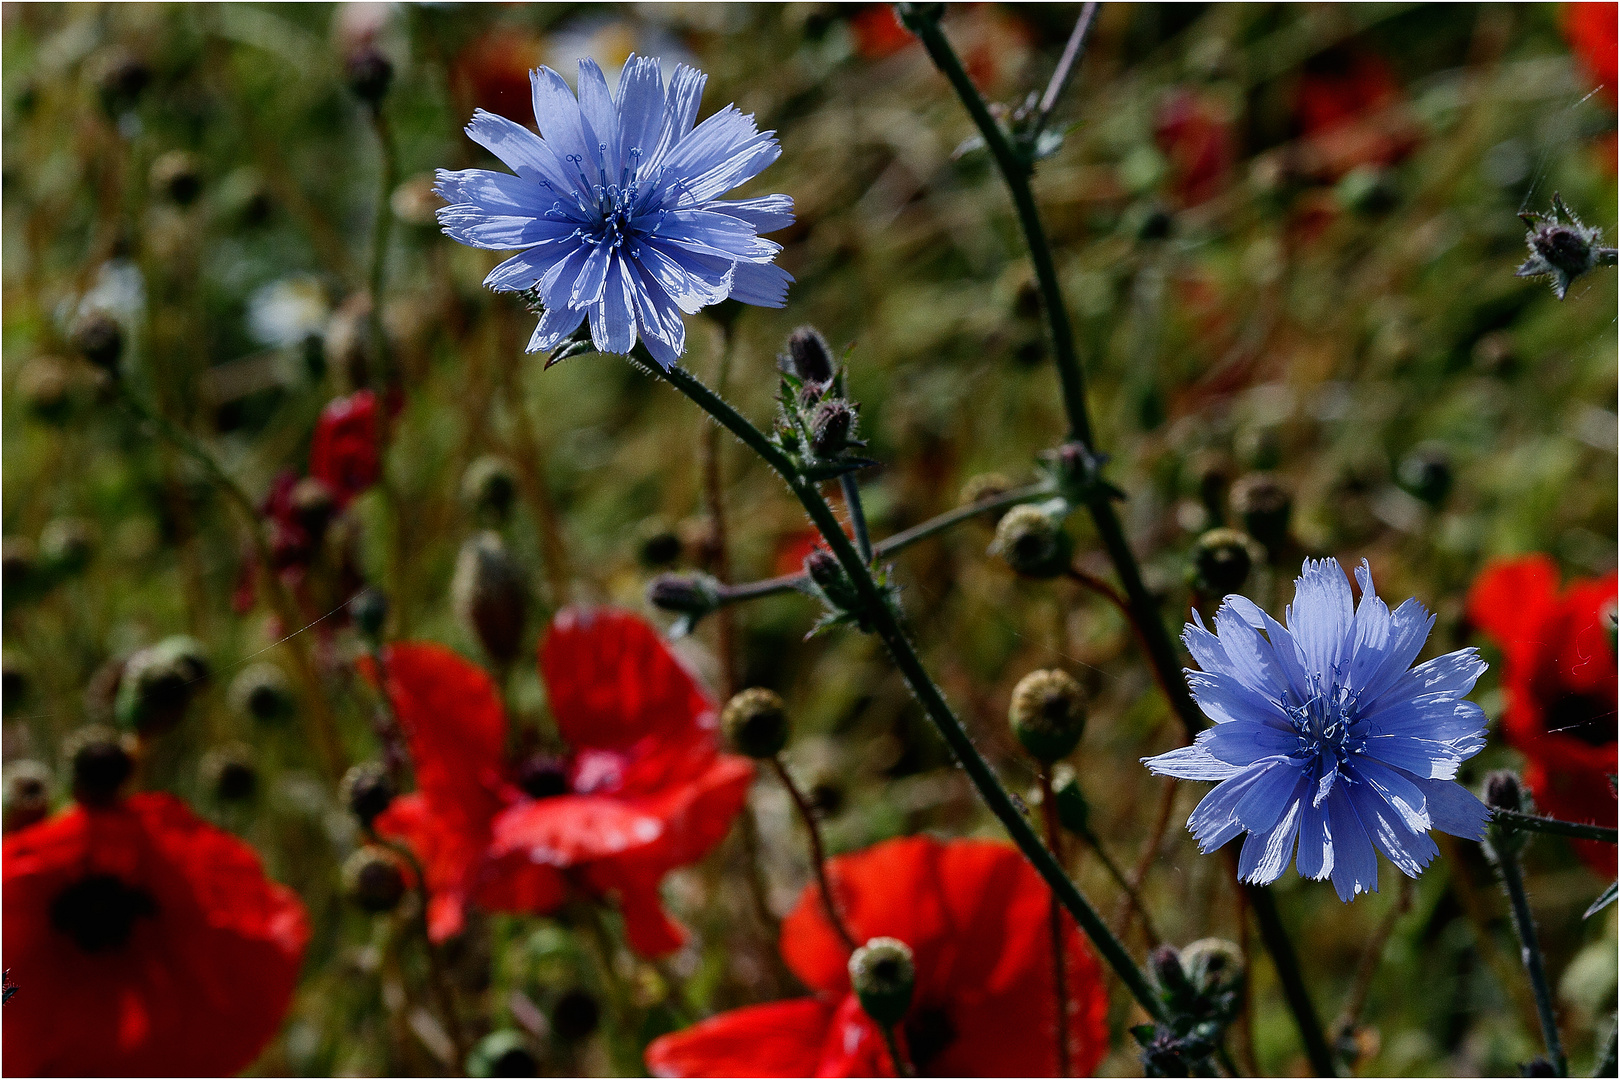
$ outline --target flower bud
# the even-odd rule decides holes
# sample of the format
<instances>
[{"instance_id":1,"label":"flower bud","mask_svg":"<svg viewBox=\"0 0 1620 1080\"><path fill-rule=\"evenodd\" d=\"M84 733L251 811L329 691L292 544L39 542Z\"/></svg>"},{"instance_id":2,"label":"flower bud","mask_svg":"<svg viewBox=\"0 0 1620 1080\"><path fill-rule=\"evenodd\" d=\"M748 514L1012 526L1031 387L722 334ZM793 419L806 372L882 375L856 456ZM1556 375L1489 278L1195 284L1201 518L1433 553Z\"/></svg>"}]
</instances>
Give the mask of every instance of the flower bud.
<instances>
[{"instance_id":1,"label":"flower bud","mask_svg":"<svg viewBox=\"0 0 1620 1080\"><path fill-rule=\"evenodd\" d=\"M1053 770L1052 787L1059 822L1064 828L1079 835L1085 835L1088 831L1089 806L1082 791L1076 771L1070 765L1059 765Z\"/></svg>"},{"instance_id":2,"label":"flower bud","mask_svg":"<svg viewBox=\"0 0 1620 1080\"><path fill-rule=\"evenodd\" d=\"M345 60L345 77L351 91L361 100L375 107L381 102L389 90L394 73L391 61L375 45L366 44L352 50Z\"/></svg>"},{"instance_id":3,"label":"flower bud","mask_svg":"<svg viewBox=\"0 0 1620 1080\"><path fill-rule=\"evenodd\" d=\"M571 789L566 760L540 751L526 757L517 768L516 782L523 792L534 799L544 799L569 793Z\"/></svg>"},{"instance_id":4,"label":"flower bud","mask_svg":"<svg viewBox=\"0 0 1620 1080\"><path fill-rule=\"evenodd\" d=\"M1193 988L1202 995L1233 993L1240 991L1247 974L1242 953L1237 945L1224 939L1210 937L1198 940L1180 950L1180 964Z\"/></svg>"},{"instance_id":5,"label":"flower bud","mask_svg":"<svg viewBox=\"0 0 1620 1080\"><path fill-rule=\"evenodd\" d=\"M1534 213L1520 213L1528 229L1526 242L1531 254L1529 259L1517 269L1516 277L1548 277L1556 296L1562 301L1570 284L1581 275L1601 265L1615 265L1616 249L1600 246L1601 230L1584 226L1555 192L1551 215L1544 216Z\"/></svg>"},{"instance_id":6,"label":"flower bud","mask_svg":"<svg viewBox=\"0 0 1620 1080\"><path fill-rule=\"evenodd\" d=\"M136 652L125 663L114 703L114 714L119 725L147 736L162 734L180 725L200 683L208 676L208 666L198 642L186 636L174 636Z\"/></svg>"},{"instance_id":7,"label":"flower bud","mask_svg":"<svg viewBox=\"0 0 1620 1080\"><path fill-rule=\"evenodd\" d=\"M469 1053L466 1070L468 1077L534 1077L539 1075L539 1061L523 1034L513 1029L508 1028L494 1031L482 1038Z\"/></svg>"},{"instance_id":8,"label":"flower bud","mask_svg":"<svg viewBox=\"0 0 1620 1080\"><path fill-rule=\"evenodd\" d=\"M72 788L75 799L85 806L104 806L116 801L123 786L133 773L135 764L127 737L121 737L116 731L101 725L92 725L80 729L67 739L64 755L71 764Z\"/></svg>"},{"instance_id":9,"label":"flower bud","mask_svg":"<svg viewBox=\"0 0 1620 1080\"><path fill-rule=\"evenodd\" d=\"M999 473L982 473L969 478L960 491L958 501L961 506L966 507L993 500L1014 489L1015 485L1011 479ZM993 521L998 522L1005 516L1006 510L994 514Z\"/></svg>"},{"instance_id":10,"label":"flower bud","mask_svg":"<svg viewBox=\"0 0 1620 1080\"><path fill-rule=\"evenodd\" d=\"M1155 982L1164 996L1169 999L1186 998L1192 996L1193 988L1187 978L1186 971L1177 950L1168 945L1159 945L1148 954L1148 965Z\"/></svg>"},{"instance_id":11,"label":"flower bud","mask_svg":"<svg viewBox=\"0 0 1620 1080\"><path fill-rule=\"evenodd\" d=\"M915 963L911 948L901 941L888 937L875 937L854 951L849 958L848 967L852 987L863 1009L872 1020L884 1028L891 1028L903 1018L909 1008L915 985Z\"/></svg>"},{"instance_id":12,"label":"flower bud","mask_svg":"<svg viewBox=\"0 0 1620 1080\"><path fill-rule=\"evenodd\" d=\"M828 398L818 405L811 420L811 447L816 456L824 458L834 457L850 446L856 415L854 408L848 401L840 398Z\"/></svg>"},{"instance_id":13,"label":"flower bud","mask_svg":"<svg viewBox=\"0 0 1620 1080\"><path fill-rule=\"evenodd\" d=\"M116 375L124 344L123 331L113 316L104 311L92 310L78 317L69 334L69 341L73 348L95 367Z\"/></svg>"},{"instance_id":14,"label":"flower bud","mask_svg":"<svg viewBox=\"0 0 1620 1080\"><path fill-rule=\"evenodd\" d=\"M495 525L504 524L508 517L517 492L516 478L510 463L498 456L486 455L472 462L462 476L460 491L462 500L480 521Z\"/></svg>"},{"instance_id":15,"label":"flower bud","mask_svg":"<svg viewBox=\"0 0 1620 1080\"><path fill-rule=\"evenodd\" d=\"M232 742L208 751L200 761L200 771L204 789L220 802L241 802L249 800L257 793L258 774L255 766L251 747L242 742Z\"/></svg>"},{"instance_id":16,"label":"flower bud","mask_svg":"<svg viewBox=\"0 0 1620 1080\"><path fill-rule=\"evenodd\" d=\"M575 988L562 995L554 1007L552 1017L552 1027L559 1038L566 1042L574 1042L587 1037L596 1031L600 1018L600 1009L594 997L583 989Z\"/></svg>"},{"instance_id":17,"label":"flower bud","mask_svg":"<svg viewBox=\"0 0 1620 1080\"><path fill-rule=\"evenodd\" d=\"M370 828L375 819L391 805L396 793L394 784L387 770L381 763L370 761L359 763L349 768L340 782L339 796L341 801L360 821L365 827Z\"/></svg>"},{"instance_id":18,"label":"flower bud","mask_svg":"<svg viewBox=\"0 0 1620 1080\"><path fill-rule=\"evenodd\" d=\"M1283 546L1287 538L1292 508L1292 495L1287 485L1276 474L1268 472L1248 473L1236 481L1231 489L1231 503L1246 532L1273 553Z\"/></svg>"},{"instance_id":19,"label":"flower bud","mask_svg":"<svg viewBox=\"0 0 1620 1080\"><path fill-rule=\"evenodd\" d=\"M198 160L193 154L180 150L174 150L159 156L152 164L149 174L149 186L160 197L181 207L189 206L201 192L202 181Z\"/></svg>"},{"instance_id":20,"label":"flower bud","mask_svg":"<svg viewBox=\"0 0 1620 1080\"><path fill-rule=\"evenodd\" d=\"M392 911L399 903L407 889L406 877L398 856L380 845L367 845L354 852L344 863L341 871L344 893L366 911L374 914Z\"/></svg>"},{"instance_id":21,"label":"flower bud","mask_svg":"<svg viewBox=\"0 0 1620 1080\"><path fill-rule=\"evenodd\" d=\"M261 662L247 666L233 679L228 692L229 703L236 712L259 723L274 724L290 719L296 712L297 706L289 680L280 668L268 662Z\"/></svg>"},{"instance_id":22,"label":"flower bud","mask_svg":"<svg viewBox=\"0 0 1620 1080\"><path fill-rule=\"evenodd\" d=\"M804 570L831 608L839 612L850 612L859 610L862 606L860 594L837 558L830 550L818 546L807 555L803 563Z\"/></svg>"},{"instance_id":23,"label":"flower bud","mask_svg":"<svg viewBox=\"0 0 1620 1080\"><path fill-rule=\"evenodd\" d=\"M663 574L653 579L648 588L648 599L652 605L664 611L696 617L701 617L717 609L720 601L718 582L705 574Z\"/></svg>"},{"instance_id":24,"label":"flower bud","mask_svg":"<svg viewBox=\"0 0 1620 1080\"><path fill-rule=\"evenodd\" d=\"M1071 753L1082 737L1086 718L1085 696L1081 687L1071 676L1060 670L1036 670L1023 677L1014 689L1009 708L1009 721L1014 733L1027 752L1038 761L1049 764Z\"/></svg>"},{"instance_id":25,"label":"flower bud","mask_svg":"<svg viewBox=\"0 0 1620 1080\"><path fill-rule=\"evenodd\" d=\"M42 763L26 759L12 762L5 771L3 798L3 831L8 834L35 824L48 816L50 807L49 791L50 783L50 770Z\"/></svg>"},{"instance_id":26,"label":"flower bud","mask_svg":"<svg viewBox=\"0 0 1620 1080\"><path fill-rule=\"evenodd\" d=\"M377 588L368 586L350 600L350 613L358 632L374 645L380 643L388 613L388 602L386 596Z\"/></svg>"},{"instance_id":27,"label":"flower bud","mask_svg":"<svg viewBox=\"0 0 1620 1080\"><path fill-rule=\"evenodd\" d=\"M89 65L102 106L109 116L116 116L134 105L151 80L151 70L146 62L121 45L113 45L103 50L94 57Z\"/></svg>"},{"instance_id":28,"label":"flower bud","mask_svg":"<svg viewBox=\"0 0 1620 1080\"><path fill-rule=\"evenodd\" d=\"M467 539L460 551L451 588L453 608L463 627L477 637L489 657L500 666L511 663L521 650L528 611L528 587L521 570L509 554L499 534L485 531Z\"/></svg>"},{"instance_id":29,"label":"flower bud","mask_svg":"<svg viewBox=\"0 0 1620 1080\"><path fill-rule=\"evenodd\" d=\"M793 373L804 383L824 386L832 380L834 371L832 355L825 339L815 328L807 325L794 330L788 340L789 358Z\"/></svg>"},{"instance_id":30,"label":"flower bud","mask_svg":"<svg viewBox=\"0 0 1620 1080\"><path fill-rule=\"evenodd\" d=\"M721 725L728 741L740 753L752 758L763 760L774 758L787 743L790 727L782 698L773 691L761 686L744 690L733 696L722 711Z\"/></svg>"},{"instance_id":31,"label":"flower bud","mask_svg":"<svg viewBox=\"0 0 1620 1080\"><path fill-rule=\"evenodd\" d=\"M92 545L90 525L81 518L57 518L46 524L41 534L39 548L45 566L51 573L61 576L75 575L85 569L90 560Z\"/></svg>"},{"instance_id":32,"label":"flower bud","mask_svg":"<svg viewBox=\"0 0 1620 1080\"><path fill-rule=\"evenodd\" d=\"M1048 578L1063 574L1069 565L1070 541L1060 524L1047 510L1035 505L1023 504L1012 508L1000 519L989 553L1003 558L1011 569L1025 577Z\"/></svg>"},{"instance_id":33,"label":"flower bud","mask_svg":"<svg viewBox=\"0 0 1620 1080\"><path fill-rule=\"evenodd\" d=\"M1499 770L1488 775L1485 782L1485 802L1490 808L1523 813L1523 792L1522 783L1518 775L1510 770Z\"/></svg>"},{"instance_id":34,"label":"flower bud","mask_svg":"<svg viewBox=\"0 0 1620 1080\"><path fill-rule=\"evenodd\" d=\"M1241 589L1251 570L1252 560L1247 536L1233 529L1216 528L1201 534L1195 546L1193 556L1194 584L1200 591L1213 596L1222 596L1236 592Z\"/></svg>"},{"instance_id":35,"label":"flower bud","mask_svg":"<svg viewBox=\"0 0 1620 1080\"><path fill-rule=\"evenodd\" d=\"M1424 446L1416 449L1402 459L1396 471L1396 479L1403 489L1432 507L1439 507L1453 488L1454 476L1449 455L1441 446Z\"/></svg>"}]
</instances>

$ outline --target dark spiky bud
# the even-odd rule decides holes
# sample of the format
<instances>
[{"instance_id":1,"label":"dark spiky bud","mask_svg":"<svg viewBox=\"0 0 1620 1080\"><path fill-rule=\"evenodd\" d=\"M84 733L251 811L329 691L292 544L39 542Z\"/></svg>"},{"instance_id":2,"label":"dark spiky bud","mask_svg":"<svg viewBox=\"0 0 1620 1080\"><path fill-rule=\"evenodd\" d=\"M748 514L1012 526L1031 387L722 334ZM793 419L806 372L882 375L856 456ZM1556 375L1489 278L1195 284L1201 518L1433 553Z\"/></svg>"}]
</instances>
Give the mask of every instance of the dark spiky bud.
<instances>
[{"instance_id":1,"label":"dark spiky bud","mask_svg":"<svg viewBox=\"0 0 1620 1080\"><path fill-rule=\"evenodd\" d=\"M294 518L307 533L314 543L319 544L337 511L337 500L330 486L323 481L314 477L304 477L295 483L289 494L289 500Z\"/></svg>"},{"instance_id":2,"label":"dark spiky bud","mask_svg":"<svg viewBox=\"0 0 1620 1080\"><path fill-rule=\"evenodd\" d=\"M289 680L280 668L268 662L260 662L247 666L233 679L228 692L229 703L236 712L259 723L274 724L286 721L296 713L297 705Z\"/></svg>"},{"instance_id":3,"label":"dark spiky bud","mask_svg":"<svg viewBox=\"0 0 1620 1080\"><path fill-rule=\"evenodd\" d=\"M241 742L232 742L208 751L200 761L200 771L204 789L220 802L242 802L252 799L258 788L258 776L251 747Z\"/></svg>"},{"instance_id":4,"label":"dark spiky bud","mask_svg":"<svg viewBox=\"0 0 1620 1080\"><path fill-rule=\"evenodd\" d=\"M506 459L493 455L485 455L472 462L462 476L460 491L462 500L480 522L498 526L507 521L517 493L516 475L511 465Z\"/></svg>"},{"instance_id":5,"label":"dark spiky bud","mask_svg":"<svg viewBox=\"0 0 1620 1080\"><path fill-rule=\"evenodd\" d=\"M875 937L852 953L847 964L852 987L863 1009L872 1020L883 1028L891 1028L903 1018L909 1007L914 991L916 976L914 956L910 947L898 939L887 937Z\"/></svg>"},{"instance_id":6,"label":"dark spiky bud","mask_svg":"<svg viewBox=\"0 0 1620 1080\"><path fill-rule=\"evenodd\" d=\"M1078 835L1086 835L1089 831L1089 806L1082 790L1077 772L1070 765L1059 765L1053 770L1052 787L1059 821L1065 829Z\"/></svg>"},{"instance_id":7,"label":"dark spiky bud","mask_svg":"<svg viewBox=\"0 0 1620 1080\"><path fill-rule=\"evenodd\" d=\"M574 1042L585 1038L595 1032L599 1024L600 1010L595 998L586 990L575 988L565 993L557 1000L552 1013L552 1027L559 1038L566 1042Z\"/></svg>"},{"instance_id":8,"label":"dark spiky bud","mask_svg":"<svg viewBox=\"0 0 1620 1080\"><path fill-rule=\"evenodd\" d=\"M1000 555L1015 572L1027 577L1048 578L1062 574L1069 568L1070 540L1060 524L1046 508L1029 504L1021 504L1010 509L1000 520L988 554Z\"/></svg>"},{"instance_id":9,"label":"dark spiky bud","mask_svg":"<svg viewBox=\"0 0 1620 1080\"><path fill-rule=\"evenodd\" d=\"M1015 735L1026 751L1039 762L1049 764L1071 753L1079 742L1084 730L1086 715L1085 695L1079 684L1062 670L1050 669L1031 672L1022 678L1013 691L1009 707L1009 721Z\"/></svg>"},{"instance_id":10,"label":"dark spiky bud","mask_svg":"<svg viewBox=\"0 0 1620 1080\"><path fill-rule=\"evenodd\" d=\"M705 574L663 574L653 579L648 588L648 599L652 605L662 610L695 618L705 615L717 609L720 601L718 582Z\"/></svg>"},{"instance_id":11,"label":"dark spiky bud","mask_svg":"<svg viewBox=\"0 0 1620 1080\"><path fill-rule=\"evenodd\" d=\"M49 573L60 576L70 576L83 571L89 563L92 549L92 536L89 524L81 518L58 518L48 522L41 533L39 548L44 566Z\"/></svg>"},{"instance_id":12,"label":"dark spiky bud","mask_svg":"<svg viewBox=\"0 0 1620 1080\"><path fill-rule=\"evenodd\" d=\"M210 672L199 642L182 635L176 635L134 653L125 663L114 704L115 715L120 726L147 736L160 735L178 726L201 683Z\"/></svg>"},{"instance_id":13,"label":"dark spiky bud","mask_svg":"<svg viewBox=\"0 0 1620 1080\"><path fill-rule=\"evenodd\" d=\"M370 761L359 763L349 768L340 782L339 795L341 801L360 821L364 827L370 828L374 820L390 806L396 794L396 789L388 770L379 762Z\"/></svg>"},{"instance_id":14,"label":"dark spiky bud","mask_svg":"<svg viewBox=\"0 0 1620 1080\"><path fill-rule=\"evenodd\" d=\"M1555 192L1551 214L1545 216L1531 212L1519 214L1528 229L1526 242L1531 254L1515 273L1520 277L1546 277L1558 299L1564 298L1571 283L1581 275L1599 266L1613 266L1616 262L1616 249L1600 245L1601 229L1585 227Z\"/></svg>"},{"instance_id":15,"label":"dark spiky bud","mask_svg":"<svg viewBox=\"0 0 1620 1080\"><path fill-rule=\"evenodd\" d=\"M174 150L161 155L153 162L149 174L149 186L159 197L180 207L190 206L201 192L202 184L200 164L194 155L182 150Z\"/></svg>"},{"instance_id":16,"label":"dark spiky bud","mask_svg":"<svg viewBox=\"0 0 1620 1080\"><path fill-rule=\"evenodd\" d=\"M763 760L775 758L789 740L790 728L784 701L777 693L766 688L757 687L744 690L733 696L722 711L721 725L728 741L738 752L752 758Z\"/></svg>"},{"instance_id":17,"label":"dark spiky bud","mask_svg":"<svg viewBox=\"0 0 1620 1080\"><path fill-rule=\"evenodd\" d=\"M807 555L803 563L804 571L831 609L838 612L854 612L862 607L862 601L858 590L835 555L826 548L817 546Z\"/></svg>"},{"instance_id":18,"label":"dark spiky bud","mask_svg":"<svg viewBox=\"0 0 1620 1080\"><path fill-rule=\"evenodd\" d=\"M1235 529L1219 528L1202 533L1195 546L1193 556L1194 584L1201 592L1213 596L1223 596L1239 591L1248 577L1253 563L1249 537Z\"/></svg>"},{"instance_id":19,"label":"dark spiky bud","mask_svg":"<svg viewBox=\"0 0 1620 1080\"><path fill-rule=\"evenodd\" d=\"M500 535L492 531L485 531L468 539L461 547L451 588L454 611L464 628L475 635L490 658L499 665L511 664L522 647L528 612L528 587L520 568L508 553Z\"/></svg>"},{"instance_id":20,"label":"dark spiky bud","mask_svg":"<svg viewBox=\"0 0 1620 1080\"><path fill-rule=\"evenodd\" d=\"M390 88L394 72L392 62L374 45L366 44L353 49L345 59L345 77L351 92L362 101L374 107L380 104Z\"/></svg>"},{"instance_id":21,"label":"dark spiky bud","mask_svg":"<svg viewBox=\"0 0 1620 1080\"><path fill-rule=\"evenodd\" d=\"M483 1037L469 1053L466 1072L468 1076L481 1078L500 1077L534 1077L539 1075L539 1060L522 1033L514 1029L498 1029Z\"/></svg>"},{"instance_id":22,"label":"dark spiky bud","mask_svg":"<svg viewBox=\"0 0 1620 1080\"><path fill-rule=\"evenodd\" d=\"M1489 807L1514 812L1523 812L1524 799L1522 781L1516 773L1510 770L1499 770L1488 775L1485 782L1485 802Z\"/></svg>"},{"instance_id":23,"label":"dark spiky bud","mask_svg":"<svg viewBox=\"0 0 1620 1080\"><path fill-rule=\"evenodd\" d=\"M344 893L362 909L373 914L392 911L399 904L407 889L407 881L404 869L398 856L380 845L366 845L353 853L345 861L341 870Z\"/></svg>"},{"instance_id":24,"label":"dark spiky bud","mask_svg":"<svg viewBox=\"0 0 1620 1080\"><path fill-rule=\"evenodd\" d=\"M819 402L811 421L811 447L816 456L824 458L834 457L850 446L856 418L855 408L847 401L840 398L830 398Z\"/></svg>"},{"instance_id":25,"label":"dark spiky bud","mask_svg":"<svg viewBox=\"0 0 1620 1080\"><path fill-rule=\"evenodd\" d=\"M834 363L831 351L824 337L813 327L806 325L794 330L788 339L788 354L793 373L807 385L825 386L834 377Z\"/></svg>"},{"instance_id":26,"label":"dark spiky bud","mask_svg":"<svg viewBox=\"0 0 1620 1080\"><path fill-rule=\"evenodd\" d=\"M368 586L357 594L350 602L350 613L358 632L373 645L380 644L388 614L388 602L386 596L374 586Z\"/></svg>"},{"instance_id":27,"label":"dark spiky bud","mask_svg":"<svg viewBox=\"0 0 1620 1080\"><path fill-rule=\"evenodd\" d=\"M1438 507L1451 491L1454 483L1454 476L1449 453L1442 447L1430 445L1417 448L1403 458L1397 469L1396 478L1403 489L1432 507Z\"/></svg>"},{"instance_id":28,"label":"dark spiky bud","mask_svg":"<svg viewBox=\"0 0 1620 1080\"><path fill-rule=\"evenodd\" d=\"M74 323L69 333L69 340L72 347L94 366L111 374L116 374L124 345L124 335L121 327L111 314L100 310L91 310L80 316Z\"/></svg>"},{"instance_id":29,"label":"dark spiky bud","mask_svg":"<svg viewBox=\"0 0 1620 1080\"><path fill-rule=\"evenodd\" d=\"M8 834L37 823L49 815L50 770L43 763L27 759L15 761L6 767L3 796L3 831Z\"/></svg>"},{"instance_id":30,"label":"dark spiky bud","mask_svg":"<svg viewBox=\"0 0 1620 1080\"><path fill-rule=\"evenodd\" d=\"M516 771L516 780L519 788L532 799L544 799L569 793L571 789L566 761L552 754L538 752L529 755L520 763Z\"/></svg>"},{"instance_id":31,"label":"dark spiky bud","mask_svg":"<svg viewBox=\"0 0 1620 1080\"><path fill-rule=\"evenodd\" d=\"M106 806L116 801L123 786L133 774L135 765L130 739L105 726L93 725L80 729L67 739L64 756L70 764L74 799L88 806Z\"/></svg>"},{"instance_id":32,"label":"dark spiky bud","mask_svg":"<svg viewBox=\"0 0 1620 1080\"><path fill-rule=\"evenodd\" d=\"M1232 487L1231 500L1234 511L1245 530L1271 552L1280 550L1287 539L1292 509L1292 494L1287 484L1277 474L1269 472L1253 472L1239 478Z\"/></svg>"}]
</instances>

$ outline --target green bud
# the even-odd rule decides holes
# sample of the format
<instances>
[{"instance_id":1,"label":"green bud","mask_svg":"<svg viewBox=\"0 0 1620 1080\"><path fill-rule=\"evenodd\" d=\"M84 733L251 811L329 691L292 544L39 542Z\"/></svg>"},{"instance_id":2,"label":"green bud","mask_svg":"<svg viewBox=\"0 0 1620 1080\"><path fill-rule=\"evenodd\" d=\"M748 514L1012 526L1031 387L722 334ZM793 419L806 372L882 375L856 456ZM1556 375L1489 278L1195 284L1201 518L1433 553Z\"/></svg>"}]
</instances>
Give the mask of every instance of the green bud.
<instances>
[{"instance_id":1,"label":"green bud","mask_svg":"<svg viewBox=\"0 0 1620 1080\"><path fill-rule=\"evenodd\" d=\"M1237 945L1227 940L1211 937L1195 941L1180 950L1180 963L1194 989L1204 995L1239 992L1246 977L1246 970L1242 953Z\"/></svg>"},{"instance_id":2,"label":"green bud","mask_svg":"<svg viewBox=\"0 0 1620 1080\"><path fill-rule=\"evenodd\" d=\"M1038 761L1049 764L1071 753L1082 737L1086 718L1085 694L1078 683L1064 671L1052 669L1028 673L1015 687L1009 707L1009 721L1014 733L1027 752Z\"/></svg>"},{"instance_id":3,"label":"green bud","mask_svg":"<svg viewBox=\"0 0 1620 1080\"><path fill-rule=\"evenodd\" d=\"M1022 503L1012 508L1001 518L988 554L1001 556L1015 572L1027 577L1048 578L1063 574L1068 569L1071 547L1069 539L1059 522L1045 507Z\"/></svg>"},{"instance_id":4,"label":"green bud","mask_svg":"<svg viewBox=\"0 0 1620 1080\"><path fill-rule=\"evenodd\" d=\"M728 740L737 751L749 757L762 760L774 758L786 744L790 731L784 700L772 690L757 687L744 690L731 698L722 711L721 726Z\"/></svg>"},{"instance_id":5,"label":"green bud","mask_svg":"<svg viewBox=\"0 0 1620 1080\"><path fill-rule=\"evenodd\" d=\"M375 914L391 911L399 904L407 889L405 873L398 857L390 851L378 845L367 845L354 852L344 863L341 871L344 893L365 911Z\"/></svg>"},{"instance_id":6,"label":"green bud","mask_svg":"<svg viewBox=\"0 0 1620 1080\"><path fill-rule=\"evenodd\" d=\"M864 1010L873 1021L885 1028L891 1028L904 1017L909 1007L915 986L915 963L911 948L901 941L887 937L876 937L854 951L847 962L852 987Z\"/></svg>"}]
</instances>

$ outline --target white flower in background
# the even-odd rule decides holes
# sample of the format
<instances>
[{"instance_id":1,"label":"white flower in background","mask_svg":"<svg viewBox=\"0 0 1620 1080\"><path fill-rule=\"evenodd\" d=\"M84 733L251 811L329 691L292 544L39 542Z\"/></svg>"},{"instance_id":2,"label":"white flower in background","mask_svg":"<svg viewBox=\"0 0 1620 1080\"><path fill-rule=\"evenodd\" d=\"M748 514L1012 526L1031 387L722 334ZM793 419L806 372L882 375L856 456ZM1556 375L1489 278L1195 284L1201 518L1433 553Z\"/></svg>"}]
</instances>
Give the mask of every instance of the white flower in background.
<instances>
[{"instance_id":1,"label":"white flower in background","mask_svg":"<svg viewBox=\"0 0 1620 1080\"><path fill-rule=\"evenodd\" d=\"M282 279L264 286L254 292L248 303L248 321L250 331L255 340L268 347L284 347L299 344L309 337L322 335L330 316L330 307L324 289L316 279L306 276Z\"/></svg>"}]
</instances>

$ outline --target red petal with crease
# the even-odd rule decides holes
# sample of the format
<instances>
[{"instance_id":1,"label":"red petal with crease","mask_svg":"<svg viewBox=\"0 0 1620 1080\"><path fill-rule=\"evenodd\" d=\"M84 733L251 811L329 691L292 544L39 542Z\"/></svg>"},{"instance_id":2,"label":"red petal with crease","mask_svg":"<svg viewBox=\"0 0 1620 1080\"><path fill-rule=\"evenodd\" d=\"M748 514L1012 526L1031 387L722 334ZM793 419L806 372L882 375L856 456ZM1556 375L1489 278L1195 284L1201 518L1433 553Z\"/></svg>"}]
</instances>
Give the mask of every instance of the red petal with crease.
<instances>
[{"instance_id":1,"label":"red petal with crease","mask_svg":"<svg viewBox=\"0 0 1620 1080\"><path fill-rule=\"evenodd\" d=\"M691 1077L818 1076L823 1044L831 1027L833 1008L813 997L746 1007L712 1017L686 1030L656 1038L646 1050L646 1065L656 1077Z\"/></svg>"},{"instance_id":2,"label":"red petal with crease","mask_svg":"<svg viewBox=\"0 0 1620 1080\"><path fill-rule=\"evenodd\" d=\"M491 851L496 856L520 853L535 862L564 867L617 855L653 844L665 832L662 819L615 798L589 795L563 795L537 800L524 800L495 818Z\"/></svg>"},{"instance_id":3,"label":"red petal with crease","mask_svg":"<svg viewBox=\"0 0 1620 1080\"><path fill-rule=\"evenodd\" d=\"M415 770L418 790L428 799L437 815L458 818L457 826L470 832L485 828L502 803L498 797L505 737L505 716L496 688L486 671L445 647L428 643L402 643L391 646L384 655L386 691L406 736Z\"/></svg>"}]
</instances>

